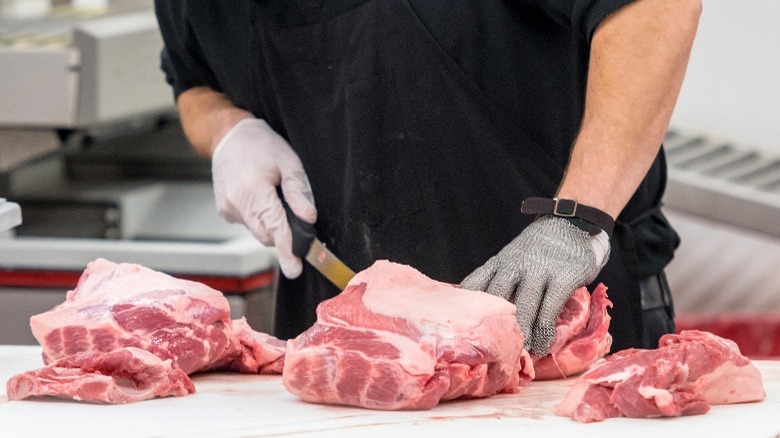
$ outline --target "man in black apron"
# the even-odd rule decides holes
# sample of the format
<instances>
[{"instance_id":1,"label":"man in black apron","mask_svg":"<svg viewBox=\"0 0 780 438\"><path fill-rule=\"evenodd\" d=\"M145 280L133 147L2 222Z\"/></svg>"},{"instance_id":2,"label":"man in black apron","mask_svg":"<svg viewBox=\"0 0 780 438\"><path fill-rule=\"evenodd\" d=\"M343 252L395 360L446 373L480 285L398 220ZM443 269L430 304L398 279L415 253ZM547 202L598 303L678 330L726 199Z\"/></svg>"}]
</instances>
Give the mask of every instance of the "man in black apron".
<instances>
[{"instance_id":1,"label":"man in black apron","mask_svg":"<svg viewBox=\"0 0 780 438\"><path fill-rule=\"evenodd\" d=\"M176 96L185 132L198 152L212 160L217 205L223 218L245 224L262 243L277 246L282 274L277 299L275 336L293 337L313 324L316 304L339 293L328 281L290 254L290 234L277 193L277 185L297 216L316 225L319 239L356 271L381 258L408 264L435 279L503 296L518 305L518 319L532 351L541 355L549 349L555 317L574 287L605 282L614 305L610 331L614 338L613 351L629 347L655 347L659 336L673 330L671 297L663 273L679 240L659 209L667 174L661 144L683 77L701 6L700 0L337 0L156 0L156 9L165 44L161 63Z\"/></svg>"}]
</instances>

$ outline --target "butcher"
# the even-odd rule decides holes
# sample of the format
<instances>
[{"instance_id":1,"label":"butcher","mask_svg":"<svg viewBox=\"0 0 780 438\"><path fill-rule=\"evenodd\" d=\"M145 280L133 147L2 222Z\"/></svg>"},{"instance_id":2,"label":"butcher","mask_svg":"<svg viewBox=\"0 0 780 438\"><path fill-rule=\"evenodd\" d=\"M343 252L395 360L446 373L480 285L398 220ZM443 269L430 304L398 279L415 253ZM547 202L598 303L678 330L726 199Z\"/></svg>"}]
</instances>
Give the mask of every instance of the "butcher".
<instances>
[{"instance_id":1,"label":"butcher","mask_svg":"<svg viewBox=\"0 0 780 438\"><path fill-rule=\"evenodd\" d=\"M613 303L611 329L614 350L657 346L659 336L674 331L671 295L663 272L680 240L660 209L667 176L662 142L682 84L702 7L700 0L156 0L155 6L164 43L162 66L174 94L185 134L198 153L211 160L216 206L223 219L244 224L261 243L276 247L280 269L274 335L291 339L315 323L315 306L340 291L291 253L291 233L281 201L286 200L295 216L316 226L319 239L356 271L382 258L410 265L430 277L503 297L516 304L517 318L530 352L543 356L550 350L556 318L570 294L581 285L607 284Z\"/></svg>"}]
</instances>

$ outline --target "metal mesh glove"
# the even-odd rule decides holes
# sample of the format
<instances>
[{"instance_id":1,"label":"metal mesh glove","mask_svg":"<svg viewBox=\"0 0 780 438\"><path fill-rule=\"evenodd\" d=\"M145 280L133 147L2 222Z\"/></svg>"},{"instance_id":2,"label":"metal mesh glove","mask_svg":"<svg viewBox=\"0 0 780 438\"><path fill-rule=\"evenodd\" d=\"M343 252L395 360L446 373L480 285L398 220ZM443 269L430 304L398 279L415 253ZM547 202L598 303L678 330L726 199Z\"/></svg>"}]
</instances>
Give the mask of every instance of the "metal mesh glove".
<instances>
[{"instance_id":1,"label":"metal mesh glove","mask_svg":"<svg viewBox=\"0 0 780 438\"><path fill-rule=\"evenodd\" d=\"M262 244L276 246L280 270L288 278L297 278L302 270L302 261L292 253L292 235L283 206L277 192L277 187L281 187L283 195L294 214L308 223L316 223L317 213L310 184L300 159L287 142L280 136L263 120L248 118L239 122L221 139L212 156L212 172L216 204L219 214L230 223L243 223Z\"/></svg>"},{"instance_id":2,"label":"metal mesh glove","mask_svg":"<svg viewBox=\"0 0 780 438\"><path fill-rule=\"evenodd\" d=\"M466 277L461 284L463 288L482 291L514 301L517 309L516 317L525 337L524 348L541 357L547 355L555 334L555 323L566 302L575 289L592 282L606 263L609 253L609 245L606 233L592 237L587 233L564 219L552 216L545 216L530 224L523 232L483 265Z\"/></svg>"}]
</instances>

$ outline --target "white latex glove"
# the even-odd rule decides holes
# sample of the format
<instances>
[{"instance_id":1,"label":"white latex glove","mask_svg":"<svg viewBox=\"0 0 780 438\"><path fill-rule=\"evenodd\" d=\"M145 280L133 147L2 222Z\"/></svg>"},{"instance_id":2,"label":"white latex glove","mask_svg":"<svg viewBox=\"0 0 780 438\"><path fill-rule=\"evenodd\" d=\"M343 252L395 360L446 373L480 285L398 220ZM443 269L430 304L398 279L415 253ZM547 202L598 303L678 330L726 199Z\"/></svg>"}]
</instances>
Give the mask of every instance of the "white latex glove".
<instances>
[{"instance_id":1,"label":"white latex glove","mask_svg":"<svg viewBox=\"0 0 780 438\"><path fill-rule=\"evenodd\" d=\"M293 213L306 222L316 223L317 213L309 181L299 158L286 141L271 128L263 119L248 118L237 123L220 141L212 154L212 172L216 204L219 214L230 223L243 223L262 244L269 246L276 246L280 269L285 276L292 279L298 277L302 270L302 261L292 254L292 236L281 201L277 194L277 187L281 186L282 193Z\"/></svg>"}]
</instances>

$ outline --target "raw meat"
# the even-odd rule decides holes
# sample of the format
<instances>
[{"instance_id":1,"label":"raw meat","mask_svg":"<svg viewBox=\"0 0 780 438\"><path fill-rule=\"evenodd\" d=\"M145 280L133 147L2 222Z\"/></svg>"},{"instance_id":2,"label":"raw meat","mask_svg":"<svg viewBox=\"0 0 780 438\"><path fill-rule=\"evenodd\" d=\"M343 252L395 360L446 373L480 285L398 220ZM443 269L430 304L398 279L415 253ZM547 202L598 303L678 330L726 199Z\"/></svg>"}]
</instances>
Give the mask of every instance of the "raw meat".
<instances>
[{"instance_id":1,"label":"raw meat","mask_svg":"<svg viewBox=\"0 0 780 438\"><path fill-rule=\"evenodd\" d=\"M240 356L230 363L225 365L223 369L247 373L274 374L281 374L283 370L286 350L286 342L267 334L255 331L249 326L245 319L232 320L233 332L242 347Z\"/></svg>"},{"instance_id":2,"label":"raw meat","mask_svg":"<svg viewBox=\"0 0 780 438\"><path fill-rule=\"evenodd\" d=\"M48 395L92 402L101 402L115 404L127 403L167 396L182 396L195 392L195 387L189 377L181 370L172 368L170 360L163 360L146 351L130 347L115 350L109 353L93 352L82 352L57 361L47 367L14 376L6 383L8 400L17 400L32 396Z\"/></svg>"},{"instance_id":3,"label":"raw meat","mask_svg":"<svg viewBox=\"0 0 780 438\"><path fill-rule=\"evenodd\" d=\"M741 355L735 343L706 332L694 331L684 331L679 334L664 335L660 340L658 349L650 350L631 349L616 353L582 375L556 410L557 415L568 416L580 422L600 421L608 417L622 416L640 418L705 414L713 404L725 404L758 401L765 397L761 375L754 365L745 357Z\"/></svg>"},{"instance_id":4,"label":"raw meat","mask_svg":"<svg viewBox=\"0 0 780 438\"><path fill-rule=\"evenodd\" d=\"M70 386L50 385L46 390L51 395L56 390L65 391L60 395L69 398L76 379L81 378L85 386L96 377L77 372L65 372L63 363L82 363L74 355L87 352L93 360L99 360L101 353L117 353L130 346L148 352L186 374L210 370L227 370L248 373L282 373L286 343L269 335L253 331L243 318L231 321L229 306L223 294L201 283L178 279L135 264L117 264L100 258L88 264L75 289L68 292L65 302L47 312L31 317L31 329L43 348L43 361L58 369L44 369L14 377L27 380L39 377L38 387L46 387L47 377L58 375L70 376ZM168 383L163 379L159 382L160 390L149 390L142 393L151 397L165 393ZM113 399L101 399L105 402L114 403ZM124 352L117 357L128 357Z\"/></svg>"},{"instance_id":5,"label":"raw meat","mask_svg":"<svg viewBox=\"0 0 780 438\"><path fill-rule=\"evenodd\" d=\"M521 379L527 382L533 375L531 359L522 347L523 337L515 318L515 306L505 300L480 292L464 290L429 278L410 267L385 261L377 261L374 265L356 275L341 294L320 304L317 309L317 321L313 327L289 342L282 380L288 391L307 402L349 405L386 410L409 409L430 409L441 401L465 397L485 397L500 393L516 393Z\"/></svg>"},{"instance_id":6,"label":"raw meat","mask_svg":"<svg viewBox=\"0 0 780 438\"><path fill-rule=\"evenodd\" d=\"M239 344L234 341L228 303L221 293L203 284L174 278L139 265L114 263L101 258L88 264L75 289L68 292L65 302L50 311L31 317L32 332L43 347L44 363L84 351L97 351L108 352L118 348L130 346L149 351L164 360L171 359L173 366L190 373L224 365L226 356L232 358L239 354Z\"/></svg>"},{"instance_id":7,"label":"raw meat","mask_svg":"<svg viewBox=\"0 0 780 438\"><path fill-rule=\"evenodd\" d=\"M607 289L603 284L599 284L590 295L585 287L576 290L566 304L556 323L556 335L549 354L543 357L533 356L535 380L546 380L566 377L584 371L600 358L607 354L611 346L612 336L608 333L610 318L606 307L612 307L612 303L607 297L606 293Z\"/></svg>"}]
</instances>

